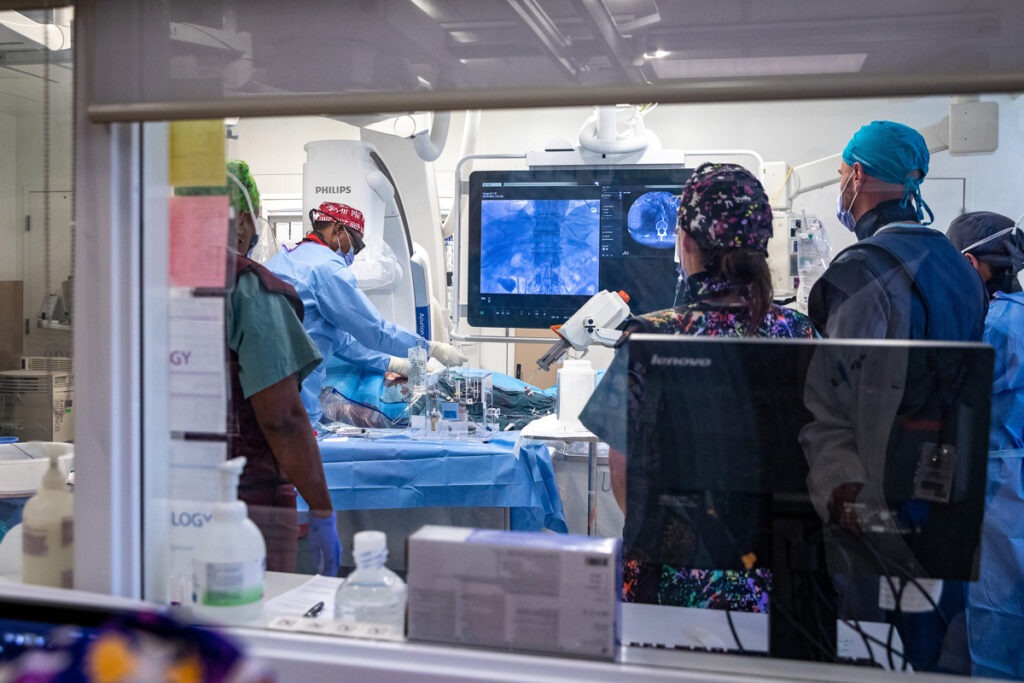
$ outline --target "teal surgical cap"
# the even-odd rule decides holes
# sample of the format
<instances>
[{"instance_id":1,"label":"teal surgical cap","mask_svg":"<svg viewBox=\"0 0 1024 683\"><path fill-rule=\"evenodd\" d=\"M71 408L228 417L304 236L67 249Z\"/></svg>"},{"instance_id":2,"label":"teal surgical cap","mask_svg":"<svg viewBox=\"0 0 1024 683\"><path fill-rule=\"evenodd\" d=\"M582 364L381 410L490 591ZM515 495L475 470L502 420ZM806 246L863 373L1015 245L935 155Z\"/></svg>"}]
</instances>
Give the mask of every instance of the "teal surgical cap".
<instances>
[{"instance_id":1,"label":"teal surgical cap","mask_svg":"<svg viewBox=\"0 0 1024 683\"><path fill-rule=\"evenodd\" d=\"M843 161L850 165L859 162L867 174L884 182L901 185L905 188L901 206L906 206L910 201L914 202L918 220L923 220L923 211L927 211L931 222L934 218L930 209L920 195L920 185L928 171L930 155L923 137L915 130L903 124L890 121L874 121L858 130L848 143L842 154ZM919 177L913 177L919 171Z\"/></svg>"}]
</instances>

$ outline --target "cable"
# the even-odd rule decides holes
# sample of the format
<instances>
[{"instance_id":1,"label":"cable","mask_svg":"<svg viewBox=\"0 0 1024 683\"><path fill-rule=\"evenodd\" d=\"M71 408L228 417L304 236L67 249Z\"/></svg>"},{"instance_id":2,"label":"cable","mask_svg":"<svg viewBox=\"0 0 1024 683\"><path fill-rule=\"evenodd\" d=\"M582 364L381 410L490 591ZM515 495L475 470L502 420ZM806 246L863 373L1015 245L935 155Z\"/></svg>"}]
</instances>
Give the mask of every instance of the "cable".
<instances>
[{"instance_id":1,"label":"cable","mask_svg":"<svg viewBox=\"0 0 1024 683\"><path fill-rule=\"evenodd\" d=\"M903 624L902 603L902 593L906 583L898 591L893 582L890 569L894 567L897 573L902 575L901 580L905 581L909 580L925 598L942 625L943 633L947 632L950 624L936 602L909 570L898 564L890 566L886 560L863 538L851 533L852 535L858 538L873 557L880 568L882 575L887 581L894 596L894 603L893 618ZM935 658L920 668L927 671L932 669L941 657L942 651L941 645ZM903 657L903 671L910 664L906 656Z\"/></svg>"},{"instance_id":2,"label":"cable","mask_svg":"<svg viewBox=\"0 0 1024 683\"><path fill-rule=\"evenodd\" d=\"M741 643L731 615L732 610L726 608L725 612L726 614L727 622L737 648L740 653L746 653L745 649Z\"/></svg>"},{"instance_id":3,"label":"cable","mask_svg":"<svg viewBox=\"0 0 1024 683\"><path fill-rule=\"evenodd\" d=\"M864 631L859 621L846 619L840 619L840 621L860 635L868 651L872 665L882 669L881 664L877 662L870 648L869 642L875 643L885 648L889 654L889 658L890 670L895 671L896 669L891 657L895 654L902 658L904 662L906 661L904 653L892 647L891 639L896 627L889 623L889 631L886 642Z\"/></svg>"},{"instance_id":4,"label":"cable","mask_svg":"<svg viewBox=\"0 0 1024 683\"><path fill-rule=\"evenodd\" d=\"M836 654L827 647L818 642L806 629L801 626L799 622L780 608L777 604L773 604L770 609L770 612L776 612L785 618L787 622L798 630L804 637L806 641L813 645L825 655L825 661L832 662L837 662Z\"/></svg>"},{"instance_id":5,"label":"cable","mask_svg":"<svg viewBox=\"0 0 1024 683\"><path fill-rule=\"evenodd\" d=\"M889 656L890 670L896 670L892 659L892 650L891 646L865 632L857 621L839 617L839 619L861 637L863 642L872 666L878 668L884 668L875 658L874 653L870 645L869 641L874 641L886 647ZM812 581L813 588L822 602L827 605L831 602L823 592L818 582ZM894 627L890 623L890 637ZM845 551L840 546L839 550L845 555ZM841 661L837 652L836 660ZM838 614L838 604L834 611ZM852 566L848 561L846 566ZM903 653L899 653L901 657Z\"/></svg>"}]
</instances>

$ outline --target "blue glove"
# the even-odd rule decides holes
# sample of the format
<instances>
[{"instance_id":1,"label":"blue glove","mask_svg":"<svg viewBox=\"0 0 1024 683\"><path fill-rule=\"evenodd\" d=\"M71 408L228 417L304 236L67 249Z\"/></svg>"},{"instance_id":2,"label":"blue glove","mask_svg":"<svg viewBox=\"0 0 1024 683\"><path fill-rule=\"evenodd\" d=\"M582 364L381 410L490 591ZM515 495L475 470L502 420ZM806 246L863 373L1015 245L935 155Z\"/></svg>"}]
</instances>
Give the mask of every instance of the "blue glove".
<instances>
[{"instance_id":1,"label":"blue glove","mask_svg":"<svg viewBox=\"0 0 1024 683\"><path fill-rule=\"evenodd\" d=\"M309 514L308 532L306 540L311 565L318 574L334 577L338 575L342 548L337 530L336 515L332 513L326 519Z\"/></svg>"}]
</instances>

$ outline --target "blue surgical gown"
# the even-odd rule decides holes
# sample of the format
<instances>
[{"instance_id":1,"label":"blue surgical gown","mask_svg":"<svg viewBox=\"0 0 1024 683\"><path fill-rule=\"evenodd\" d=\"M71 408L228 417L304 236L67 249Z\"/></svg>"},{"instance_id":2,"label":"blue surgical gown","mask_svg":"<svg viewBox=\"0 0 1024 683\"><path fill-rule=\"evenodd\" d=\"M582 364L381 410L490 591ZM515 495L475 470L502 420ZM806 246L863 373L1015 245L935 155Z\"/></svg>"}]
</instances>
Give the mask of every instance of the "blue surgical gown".
<instances>
[{"instance_id":1,"label":"blue surgical gown","mask_svg":"<svg viewBox=\"0 0 1024 683\"><path fill-rule=\"evenodd\" d=\"M1024 680L1024 467L1024 312L1024 293L1006 294L999 292L991 303L985 325L984 340L995 348L995 358L985 515L982 531L982 549L978 582L969 584L967 610L968 631L973 675Z\"/></svg>"},{"instance_id":2,"label":"blue surgical gown","mask_svg":"<svg viewBox=\"0 0 1024 683\"><path fill-rule=\"evenodd\" d=\"M325 373L327 359L337 356L357 365L386 370L390 355L402 356L421 339L418 335L383 318L373 304L359 288L356 280L343 259L326 246L312 242L302 242L294 248L281 250L265 264L267 268L294 287L302 300L304 308L304 326L325 360L303 381L301 396L304 405L314 425L318 422L322 413L319 396Z\"/></svg>"}]
</instances>

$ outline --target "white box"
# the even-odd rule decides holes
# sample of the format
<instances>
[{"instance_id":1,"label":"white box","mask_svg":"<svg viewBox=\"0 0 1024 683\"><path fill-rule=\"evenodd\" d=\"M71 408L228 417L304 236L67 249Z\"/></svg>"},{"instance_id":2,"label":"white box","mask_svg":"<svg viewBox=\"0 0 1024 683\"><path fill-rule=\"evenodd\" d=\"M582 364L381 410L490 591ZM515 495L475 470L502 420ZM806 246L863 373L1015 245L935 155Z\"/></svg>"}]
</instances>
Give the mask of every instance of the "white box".
<instances>
[{"instance_id":1,"label":"white box","mask_svg":"<svg viewBox=\"0 0 1024 683\"><path fill-rule=\"evenodd\" d=\"M424 526L408 538L408 639L482 646L518 651L540 652L614 659L619 641L621 569L621 539L431 526Z\"/></svg>"}]
</instances>

